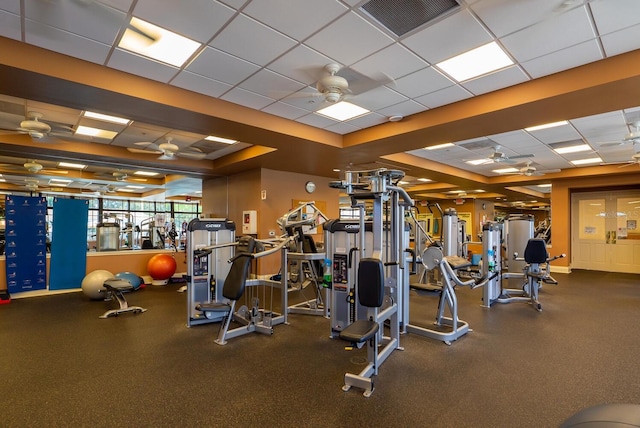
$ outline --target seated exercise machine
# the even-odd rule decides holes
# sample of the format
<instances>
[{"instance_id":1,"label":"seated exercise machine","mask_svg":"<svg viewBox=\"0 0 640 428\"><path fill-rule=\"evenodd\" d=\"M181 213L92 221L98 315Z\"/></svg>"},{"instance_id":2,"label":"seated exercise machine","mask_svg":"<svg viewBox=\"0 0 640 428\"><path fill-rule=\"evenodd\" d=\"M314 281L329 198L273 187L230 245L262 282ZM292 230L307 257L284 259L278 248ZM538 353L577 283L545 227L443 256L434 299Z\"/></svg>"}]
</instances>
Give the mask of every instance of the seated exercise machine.
<instances>
[{"instance_id":1,"label":"seated exercise machine","mask_svg":"<svg viewBox=\"0 0 640 428\"><path fill-rule=\"evenodd\" d=\"M325 242L328 257L332 258L333 273L332 278L331 322L332 338L336 336L352 344L347 349L360 348L367 344L367 366L358 374L345 373L343 390L347 391L354 387L364 389L364 396L369 397L374 390L373 377L378 374L379 367L396 349L401 350L399 339L402 314L404 283L408 281L408 276L403 273L405 269L405 248L402 244L404 233L404 207L413 205L411 198L397 183L405 174L401 171L382 169L366 171L346 171L344 180L330 183L330 187L343 189L350 196L352 208L359 208L360 215L357 223L331 222L325 227ZM365 206L371 207L372 220L365 223Z\"/></svg>"},{"instance_id":2,"label":"seated exercise machine","mask_svg":"<svg viewBox=\"0 0 640 428\"><path fill-rule=\"evenodd\" d=\"M523 289L523 295L522 300L530 301L534 309L541 311L542 307L538 300L539 290L542 283L557 284L556 280L550 276L550 262L556 259L566 257L565 253L553 257L549 257L545 240L541 238L533 238L528 241L522 258L518 258L518 253L514 253L514 260L523 261L526 263L523 272L526 279Z\"/></svg>"},{"instance_id":3,"label":"seated exercise machine","mask_svg":"<svg viewBox=\"0 0 640 428\"><path fill-rule=\"evenodd\" d=\"M267 250L253 252L259 248L263 248L266 243L249 236L241 236L235 245L236 255L230 259L231 265L229 272L222 282L220 299L196 304L195 310L202 312L205 318L222 321L218 336L215 342L221 345L225 345L229 339L253 332L271 335L273 331L273 326L287 322L287 315L285 309L281 315L273 311L274 296L274 288L281 288L282 307L286 309L286 278L279 281L264 279L249 279L251 262L255 259L269 255L281 250L286 251L285 247L289 240L284 240ZM267 287L271 292L269 309L260 307L260 301L257 290L262 287L266 301ZM237 307L238 301L243 297L250 302L250 306L244 305ZM215 248L201 248L197 254L199 256ZM238 327L231 328L231 322L239 323ZM252 290L250 298L247 294L249 289ZM216 288L221 286L216 282Z\"/></svg>"},{"instance_id":4,"label":"seated exercise machine","mask_svg":"<svg viewBox=\"0 0 640 428\"><path fill-rule=\"evenodd\" d=\"M123 293L126 292L135 290L135 288L129 281L118 279L108 279L103 284L104 289L100 291L106 293L104 301L117 301L119 305L119 308L106 311L100 318L108 318L113 316L117 316L122 313L131 312L135 314L145 312L147 309L137 306L129 306L127 301Z\"/></svg>"},{"instance_id":5,"label":"seated exercise machine","mask_svg":"<svg viewBox=\"0 0 640 428\"><path fill-rule=\"evenodd\" d=\"M339 335L340 339L350 342L352 346L360 348L367 342L367 353L368 365L358 374L345 373L343 390L347 391L353 386L363 389L365 397L369 397L374 389L372 376L378 374L378 355L379 337L378 333L383 327L378 317L379 308L382 306L385 293L384 286L384 273L382 261L374 258L364 258L359 262L357 296L360 305L368 308L367 318L356 320L341 331Z\"/></svg>"}]
</instances>

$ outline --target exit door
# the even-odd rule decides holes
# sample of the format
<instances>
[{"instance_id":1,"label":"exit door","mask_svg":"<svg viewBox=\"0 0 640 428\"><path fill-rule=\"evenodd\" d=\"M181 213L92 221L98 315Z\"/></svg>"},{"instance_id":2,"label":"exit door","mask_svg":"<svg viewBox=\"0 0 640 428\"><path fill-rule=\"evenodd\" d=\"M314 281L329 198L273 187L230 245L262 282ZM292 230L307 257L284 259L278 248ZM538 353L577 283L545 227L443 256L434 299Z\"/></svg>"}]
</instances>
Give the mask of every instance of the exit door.
<instances>
[{"instance_id":1,"label":"exit door","mask_svg":"<svg viewBox=\"0 0 640 428\"><path fill-rule=\"evenodd\" d=\"M611 192L576 193L572 195L572 259L571 264L573 268L626 273L640 273L640 191L620 191Z\"/></svg>"}]
</instances>

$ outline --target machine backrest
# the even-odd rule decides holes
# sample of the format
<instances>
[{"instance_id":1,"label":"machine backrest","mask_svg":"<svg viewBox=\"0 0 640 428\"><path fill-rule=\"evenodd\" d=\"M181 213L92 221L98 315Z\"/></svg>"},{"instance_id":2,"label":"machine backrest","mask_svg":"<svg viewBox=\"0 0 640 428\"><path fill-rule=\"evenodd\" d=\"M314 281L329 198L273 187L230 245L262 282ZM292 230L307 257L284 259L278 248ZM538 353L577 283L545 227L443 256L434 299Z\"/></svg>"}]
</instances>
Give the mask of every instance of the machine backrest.
<instances>
[{"instance_id":1,"label":"machine backrest","mask_svg":"<svg viewBox=\"0 0 640 428\"><path fill-rule=\"evenodd\" d=\"M237 248L237 254L234 258L229 272L224 281L222 293L223 297L233 301L237 300L243 295L247 278L249 274L252 257L251 256L255 248L255 240L249 236L241 236Z\"/></svg>"},{"instance_id":2,"label":"machine backrest","mask_svg":"<svg viewBox=\"0 0 640 428\"><path fill-rule=\"evenodd\" d=\"M358 295L359 303L366 307L379 307L382 305L384 296L384 273L383 264L381 260L374 258L364 258L359 262L358 269Z\"/></svg>"},{"instance_id":3,"label":"machine backrest","mask_svg":"<svg viewBox=\"0 0 640 428\"><path fill-rule=\"evenodd\" d=\"M303 253L318 253L317 247L315 242L312 236L308 235L302 235L302 249ZM313 261L316 272L318 275L322 276L323 270L323 266L322 261L318 260Z\"/></svg>"},{"instance_id":4,"label":"machine backrest","mask_svg":"<svg viewBox=\"0 0 640 428\"><path fill-rule=\"evenodd\" d=\"M528 240L524 253L524 258L526 263L530 264L535 263L545 263L548 258L548 254L546 246L546 242L542 239L538 238L533 238Z\"/></svg>"}]
</instances>

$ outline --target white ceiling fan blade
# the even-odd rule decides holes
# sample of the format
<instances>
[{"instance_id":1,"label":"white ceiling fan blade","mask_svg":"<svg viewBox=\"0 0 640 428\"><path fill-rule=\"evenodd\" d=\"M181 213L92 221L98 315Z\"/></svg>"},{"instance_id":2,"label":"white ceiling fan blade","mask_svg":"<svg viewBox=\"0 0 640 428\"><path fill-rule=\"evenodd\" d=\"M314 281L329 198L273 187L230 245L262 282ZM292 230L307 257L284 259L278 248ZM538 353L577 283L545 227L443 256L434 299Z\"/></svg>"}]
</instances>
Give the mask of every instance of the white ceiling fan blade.
<instances>
[{"instance_id":1,"label":"white ceiling fan blade","mask_svg":"<svg viewBox=\"0 0 640 428\"><path fill-rule=\"evenodd\" d=\"M148 154L162 154L162 151L158 150L152 150L140 149L131 147L127 147L127 149L128 151L133 153Z\"/></svg>"}]
</instances>

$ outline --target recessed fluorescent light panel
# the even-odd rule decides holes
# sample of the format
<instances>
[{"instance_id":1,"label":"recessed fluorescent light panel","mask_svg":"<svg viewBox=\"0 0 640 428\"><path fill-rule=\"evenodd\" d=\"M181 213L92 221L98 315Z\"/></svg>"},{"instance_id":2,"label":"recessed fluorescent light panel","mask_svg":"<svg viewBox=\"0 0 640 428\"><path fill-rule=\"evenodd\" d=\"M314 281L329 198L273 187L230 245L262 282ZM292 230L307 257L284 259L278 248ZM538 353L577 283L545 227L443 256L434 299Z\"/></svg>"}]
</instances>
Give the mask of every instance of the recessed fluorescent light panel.
<instances>
[{"instance_id":1,"label":"recessed fluorescent light panel","mask_svg":"<svg viewBox=\"0 0 640 428\"><path fill-rule=\"evenodd\" d=\"M426 147L424 148L427 150L437 150L454 146L454 144L452 143L444 143L442 144Z\"/></svg>"},{"instance_id":2,"label":"recessed fluorescent light panel","mask_svg":"<svg viewBox=\"0 0 640 428\"><path fill-rule=\"evenodd\" d=\"M507 173L514 173L520 171L516 168L510 167L506 168L505 168L493 170L494 173L502 174Z\"/></svg>"},{"instance_id":3,"label":"recessed fluorescent light panel","mask_svg":"<svg viewBox=\"0 0 640 428\"><path fill-rule=\"evenodd\" d=\"M348 102L343 101L338 103L331 105L316 112L317 113L335 120L341 121L345 121L361 116L370 112L369 110L363 108Z\"/></svg>"},{"instance_id":4,"label":"recessed fluorescent light panel","mask_svg":"<svg viewBox=\"0 0 640 428\"><path fill-rule=\"evenodd\" d=\"M104 121L112 123L127 125L131 122L131 120L114 116L94 112L86 111L83 113L83 117Z\"/></svg>"},{"instance_id":5,"label":"recessed fluorescent light panel","mask_svg":"<svg viewBox=\"0 0 640 428\"><path fill-rule=\"evenodd\" d=\"M64 162L60 162L59 161L58 166L62 168L82 169L86 168L86 165L84 164L74 163Z\"/></svg>"},{"instance_id":6,"label":"recessed fluorescent light panel","mask_svg":"<svg viewBox=\"0 0 640 428\"><path fill-rule=\"evenodd\" d=\"M587 151L591 150L591 147L587 144L579 144L581 145L576 145L564 147L555 148L554 151L559 154L563 154L580 152Z\"/></svg>"},{"instance_id":7,"label":"recessed fluorescent light panel","mask_svg":"<svg viewBox=\"0 0 640 428\"><path fill-rule=\"evenodd\" d=\"M426 178L418 178L418 181L423 182L430 182L433 180Z\"/></svg>"},{"instance_id":8,"label":"recessed fluorescent light panel","mask_svg":"<svg viewBox=\"0 0 640 428\"><path fill-rule=\"evenodd\" d=\"M470 160L465 162L465 163L476 166L479 165L485 164L491 162L491 160L487 158L483 158L483 159Z\"/></svg>"},{"instance_id":9,"label":"recessed fluorescent light panel","mask_svg":"<svg viewBox=\"0 0 640 428\"><path fill-rule=\"evenodd\" d=\"M572 161L570 162L574 165L581 165L597 163L601 163L602 159L599 157L595 157L593 158L581 159Z\"/></svg>"},{"instance_id":10,"label":"recessed fluorescent light panel","mask_svg":"<svg viewBox=\"0 0 640 428\"><path fill-rule=\"evenodd\" d=\"M118 45L121 48L180 68L193 54L197 49L201 47L200 43L194 41L132 16L130 23L130 27L126 29Z\"/></svg>"},{"instance_id":11,"label":"recessed fluorescent light panel","mask_svg":"<svg viewBox=\"0 0 640 428\"><path fill-rule=\"evenodd\" d=\"M564 120L563 121L559 121L530 127L525 128L526 131L534 131L546 129L555 127L560 126L567 125L568 121Z\"/></svg>"},{"instance_id":12,"label":"recessed fluorescent light panel","mask_svg":"<svg viewBox=\"0 0 640 428\"><path fill-rule=\"evenodd\" d=\"M84 126L78 126L74 134L89 136L99 138L107 139L112 140L117 134L117 132L90 127Z\"/></svg>"},{"instance_id":13,"label":"recessed fluorescent light panel","mask_svg":"<svg viewBox=\"0 0 640 428\"><path fill-rule=\"evenodd\" d=\"M449 59L435 65L457 81L461 82L513 65L513 61L506 54L496 42L489 43Z\"/></svg>"},{"instance_id":14,"label":"recessed fluorescent light panel","mask_svg":"<svg viewBox=\"0 0 640 428\"><path fill-rule=\"evenodd\" d=\"M142 171L138 171L134 172L134 175L145 176L150 176L150 177L159 175L160 174L156 172Z\"/></svg>"},{"instance_id":15,"label":"recessed fluorescent light panel","mask_svg":"<svg viewBox=\"0 0 640 428\"><path fill-rule=\"evenodd\" d=\"M226 144L233 144L237 142L237 140L228 139L220 137L212 136L208 136L204 138L206 139L204 140L218 142Z\"/></svg>"}]
</instances>

